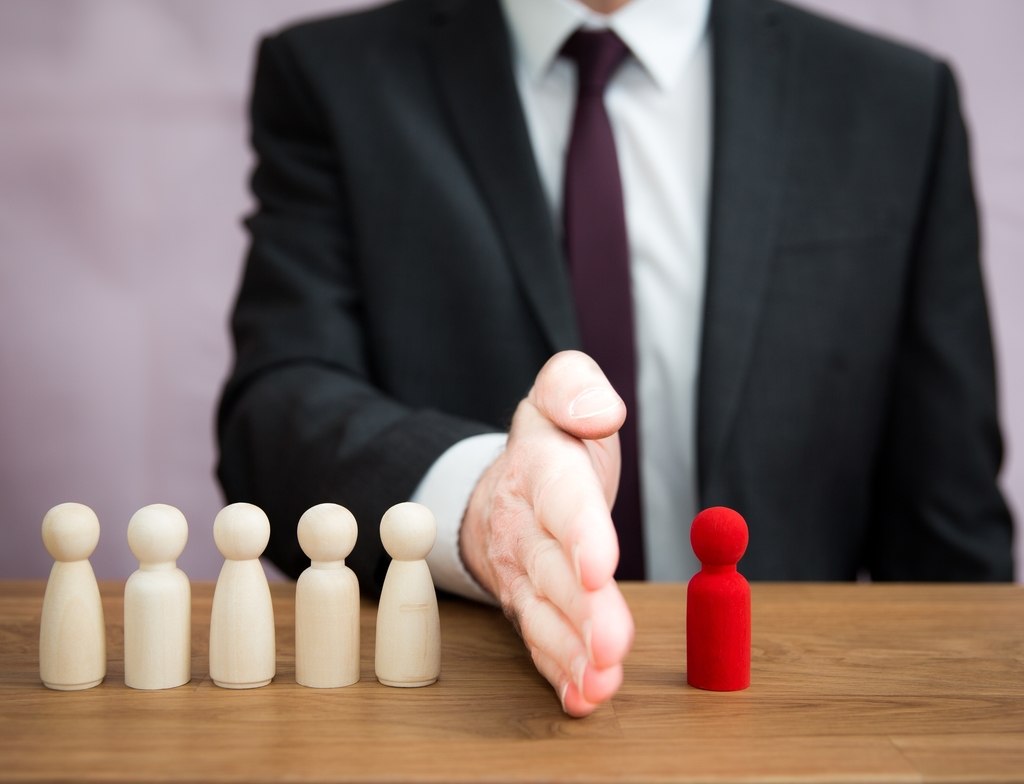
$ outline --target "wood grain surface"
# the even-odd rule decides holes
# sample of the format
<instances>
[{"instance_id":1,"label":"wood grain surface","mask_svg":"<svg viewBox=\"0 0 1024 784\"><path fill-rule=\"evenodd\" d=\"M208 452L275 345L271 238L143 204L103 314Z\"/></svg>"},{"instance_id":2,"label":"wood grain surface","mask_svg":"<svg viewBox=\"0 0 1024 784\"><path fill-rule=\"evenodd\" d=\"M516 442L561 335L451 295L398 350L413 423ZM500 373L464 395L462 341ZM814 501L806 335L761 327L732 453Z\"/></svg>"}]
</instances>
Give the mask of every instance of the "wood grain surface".
<instances>
[{"instance_id":1,"label":"wood grain surface","mask_svg":"<svg viewBox=\"0 0 1024 784\"><path fill-rule=\"evenodd\" d=\"M105 683L89 691L64 693L47 690L38 680L38 635L43 582L0 582L0 781L477 781L668 782L786 781L885 782L1024 781L1024 589L1020 586L754 584L752 686L741 693L702 692L685 686L685 585L625 584L624 591L637 621L637 638L620 695L586 720L567 719L505 619L494 609L456 600L441 601L442 667L440 680L429 688L397 689L380 686L373 677L375 607L363 602L361 678L355 686L332 690L307 689L294 683L294 584L272 584L277 630L277 676L269 687L247 691L220 690L208 678L207 651L212 584L193 585L193 679L184 686L155 693L125 688L123 676L122 583L101 584L106 617L109 666Z\"/></svg>"}]
</instances>

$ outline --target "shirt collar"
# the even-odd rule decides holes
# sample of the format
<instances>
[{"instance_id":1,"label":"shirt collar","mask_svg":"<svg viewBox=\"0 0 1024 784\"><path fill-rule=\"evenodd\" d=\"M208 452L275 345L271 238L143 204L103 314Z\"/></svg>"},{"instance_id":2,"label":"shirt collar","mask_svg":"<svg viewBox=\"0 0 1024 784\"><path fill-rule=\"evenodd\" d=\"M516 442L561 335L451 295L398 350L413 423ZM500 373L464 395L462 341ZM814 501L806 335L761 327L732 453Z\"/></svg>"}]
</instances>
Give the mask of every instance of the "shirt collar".
<instances>
[{"instance_id":1,"label":"shirt collar","mask_svg":"<svg viewBox=\"0 0 1024 784\"><path fill-rule=\"evenodd\" d=\"M512 37L514 50L531 82L538 80L548 71L568 37L580 26L612 29L626 44L635 57L661 88L668 90L680 76L706 30L710 0L633 0L611 15L598 14L575 0L501 0Z\"/></svg>"}]
</instances>

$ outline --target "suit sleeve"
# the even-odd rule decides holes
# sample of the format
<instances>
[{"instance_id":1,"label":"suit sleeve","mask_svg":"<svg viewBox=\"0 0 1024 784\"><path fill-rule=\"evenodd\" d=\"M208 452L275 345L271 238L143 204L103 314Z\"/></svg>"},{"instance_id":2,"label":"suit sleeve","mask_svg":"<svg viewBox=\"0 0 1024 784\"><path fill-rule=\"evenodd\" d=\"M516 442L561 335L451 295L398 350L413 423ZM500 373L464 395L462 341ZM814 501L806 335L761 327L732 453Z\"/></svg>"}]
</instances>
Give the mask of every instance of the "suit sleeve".
<instances>
[{"instance_id":1,"label":"suit sleeve","mask_svg":"<svg viewBox=\"0 0 1024 784\"><path fill-rule=\"evenodd\" d=\"M363 314L368 306L360 287L358 261L353 254L344 176L327 131L325 116L282 39L267 39L260 47L251 106L252 143L258 159L251 186L258 205L247 223L251 244L232 319L236 363L223 392L218 416L219 476L227 501L248 501L264 507L273 525L267 555L287 573L295 577L308 563L297 544L295 526L304 509L331 500L349 507L359 523L358 542L347 563L356 571L365 590L378 591L388 559L377 536L380 517L391 504L407 500L428 468L452 443L492 428L435 411L414 409L387 395L374 381L374 358L368 353Z\"/></svg>"},{"instance_id":2,"label":"suit sleeve","mask_svg":"<svg viewBox=\"0 0 1024 784\"><path fill-rule=\"evenodd\" d=\"M997 413L993 351L978 252L979 238L966 135L952 73L940 65L937 114L931 170L914 243L909 300L895 372L891 409L878 479L878 504L874 518L877 528L866 560L874 580L1012 580L1012 520L997 483L1003 453Z\"/></svg>"}]
</instances>

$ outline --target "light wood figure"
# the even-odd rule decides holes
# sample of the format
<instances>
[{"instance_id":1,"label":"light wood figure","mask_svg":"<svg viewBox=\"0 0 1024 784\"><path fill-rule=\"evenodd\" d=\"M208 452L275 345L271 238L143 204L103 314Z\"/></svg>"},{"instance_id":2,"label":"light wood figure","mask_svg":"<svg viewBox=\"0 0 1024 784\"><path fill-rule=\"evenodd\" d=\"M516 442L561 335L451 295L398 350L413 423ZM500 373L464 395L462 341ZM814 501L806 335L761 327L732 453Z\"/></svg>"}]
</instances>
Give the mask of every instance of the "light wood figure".
<instances>
[{"instance_id":1,"label":"light wood figure","mask_svg":"<svg viewBox=\"0 0 1024 784\"><path fill-rule=\"evenodd\" d=\"M345 508L336 504L326 503L312 507L303 514L298 523L297 536L301 549L311 560L311 565L299 577L296 586L295 609L295 653L296 681L301 685L318 688L334 688L348 686L358 681L360 676L360 614L358 581L353 571L345 565L344 560L351 552L357 539L357 523L352 514Z\"/></svg>"},{"instance_id":2,"label":"light wood figure","mask_svg":"<svg viewBox=\"0 0 1024 784\"><path fill-rule=\"evenodd\" d=\"M276 657L274 615L268 582L259 558L268 544L270 532L269 520L261 509L251 504L235 503L221 510L214 520L214 538L218 549L226 559L216 583L211 613L209 652L210 676L217 686L234 689L256 688L269 684L276 673Z\"/></svg>"},{"instance_id":3,"label":"light wood figure","mask_svg":"<svg viewBox=\"0 0 1024 784\"><path fill-rule=\"evenodd\" d=\"M138 689L167 689L186 684L191 678L191 590L188 577L175 565L187 542L188 530L186 519L178 509L164 504L153 504L138 510L130 520L127 533L129 546L141 565L127 580L124 595L124 651L125 685Z\"/></svg>"},{"instance_id":4,"label":"light wood figure","mask_svg":"<svg viewBox=\"0 0 1024 784\"><path fill-rule=\"evenodd\" d=\"M378 608L376 631L375 668L378 680L384 685L400 687L419 687L434 683L440 674L440 624L436 595L426 558L433 546L436 535L436 524L433 514L424 506L413 503L401 503L388 510L381 521L380 534L383 545L393 560L386 575Z\"/></svg>"},{"instance_id":5,"label":"light wood figure","mask_svg":"<svg viewBox=\"0 0 1024 784\"><path fill-rule=\"evenodd\" d=\"M39 645L40 678L46 687L58 690L78 690L91 688L101 683L106 673L105 625L101 599L95 575L88 559L98 544L100 528L96 514L89 507L75 503L63 503L47 511L42 523L42 539L47 551L55 560L46 586L41 617Z\"/></svg>"}]
</instances>

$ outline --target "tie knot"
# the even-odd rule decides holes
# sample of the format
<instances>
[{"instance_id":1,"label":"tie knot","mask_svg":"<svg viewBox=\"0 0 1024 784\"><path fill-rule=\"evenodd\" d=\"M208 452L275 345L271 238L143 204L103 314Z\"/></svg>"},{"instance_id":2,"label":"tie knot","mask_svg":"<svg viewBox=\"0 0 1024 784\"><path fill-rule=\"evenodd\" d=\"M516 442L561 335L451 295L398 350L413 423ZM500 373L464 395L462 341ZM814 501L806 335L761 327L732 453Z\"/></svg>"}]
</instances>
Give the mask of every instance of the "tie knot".
<instances>
[{"instance_id":1,"label":"tie knot","mask_svg":"<svg viewBox=\"0 0 1024 784\"><path fill-rule=\"evenodd\" d=\"M579 90L602 93L615 70L625 58L629 50L619 37L610 30L589 30L579 29L571 35L562 48L562 54L577 62Z\"/></svg>"}]
</instances>

